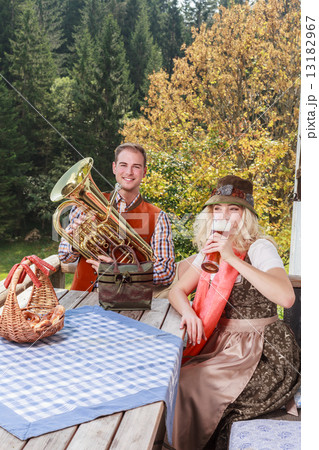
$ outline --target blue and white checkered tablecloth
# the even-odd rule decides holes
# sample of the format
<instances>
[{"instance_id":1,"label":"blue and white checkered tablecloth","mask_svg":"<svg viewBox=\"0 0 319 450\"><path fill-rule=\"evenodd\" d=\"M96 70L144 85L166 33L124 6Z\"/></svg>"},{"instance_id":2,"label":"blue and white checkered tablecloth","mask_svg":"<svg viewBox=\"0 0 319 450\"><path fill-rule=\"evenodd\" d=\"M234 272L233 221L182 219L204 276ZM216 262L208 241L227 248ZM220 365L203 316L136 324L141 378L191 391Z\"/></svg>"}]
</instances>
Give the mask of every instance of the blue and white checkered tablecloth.
<instances>
[{"instance_id":1,"label":"blue and white checkered tablecloth","mask_svg":"<svg viewBox=\"0 0 319 450\"><path fill-rule=\"evenodd\" d=\"M167 408L166 422L168 437L170 441L182 353L183 343L181 339L171 334L113 312L105 310L98 306L85 306L80 308L66 312L64 328L55 335L44 339L34 344L18 344L0 338L0 370L1 378L0 401L0 426L21 439L25 439L92 420L100 416L133 408L158 401L165 401Z\"/></svg>"}]
</instances>

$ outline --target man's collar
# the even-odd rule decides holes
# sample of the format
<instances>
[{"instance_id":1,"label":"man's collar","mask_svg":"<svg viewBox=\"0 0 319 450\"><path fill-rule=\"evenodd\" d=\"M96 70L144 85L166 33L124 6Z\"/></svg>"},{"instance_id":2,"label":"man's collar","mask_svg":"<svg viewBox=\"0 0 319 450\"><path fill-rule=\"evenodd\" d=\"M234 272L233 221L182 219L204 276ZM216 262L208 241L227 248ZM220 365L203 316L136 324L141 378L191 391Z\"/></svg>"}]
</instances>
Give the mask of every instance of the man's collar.
<instances>
[{"instance_id":1,"label":"man's collar","mask_svg":"<svg viewBox=\"0 0 319 450\"><path fill-rule=\"evenodd\" d=\"M127 204L126 201L122 195L118 192L116 196L116 203L120 203L121 201L125 203L126 204L126 208L130 208L131 207L139 200L141 196L140 191L134 198L130 203L131 204Z\"/></svg>"}]
</instances>

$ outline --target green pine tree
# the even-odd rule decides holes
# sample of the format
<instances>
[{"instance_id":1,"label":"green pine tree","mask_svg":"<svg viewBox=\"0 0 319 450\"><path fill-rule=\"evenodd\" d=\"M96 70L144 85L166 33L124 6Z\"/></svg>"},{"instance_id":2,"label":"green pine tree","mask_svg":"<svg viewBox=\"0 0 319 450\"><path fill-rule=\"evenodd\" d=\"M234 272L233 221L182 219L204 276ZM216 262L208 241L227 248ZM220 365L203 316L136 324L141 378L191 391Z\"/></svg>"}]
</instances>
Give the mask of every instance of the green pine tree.
<instances>
[{"instance_id":1,"label":"green pine tree","mask_svg":"<svg viewBox=\"0 0 319 450\"><path fill-rule=\"evenodd\" d=\"M61 0L62 21L63 37L65 40L59 52L66 56L64 62L64 67L65 71L69 70L70 71L72 70L75 58L75 39L76 31L81 22L81 13L83 9L85 4L85 0Z\"/></svg>"},{"instance_id":2,"label":"green pine tree","mask_svg":"<svg viewBox=\"0 0 319 450\"><path fill-rule=\"evenodd\" d=\"M73 110L71 114L72 119L70 125L69 131L72 144L85 156L93 156L98 146L94 125L96 114L96 99L98 95L98 90L96 77L97 73L96 62L97 55L93 40L89 32L88 27L84 27L82 34L77 35L75 44L76 60L72 73L73 85L72 83L71 91Z\"/></svg>"},{"instance_id":3,"label":"green pine tree","mask_svg":"<svg viewBox=\"0 0 319 450\"><path fill-rule=\"evenodd\" d=\"M219 6L223 6L227 8L230 8L232 5L237 4L242 5L248 2L248 0L220 0L219 5Z\"/></svg>"},{"instance_id":4,"label":"green pine tree","mask_svg":"<svg viewBox=\"0 0 319 450\"><path fill-rule=\"evenodd\" d=\"M131 106L133 91L133 87L129 78L129 67L126 56L123 39L118 24L111 14L105 20L98 44L98 57L97 61L98 69L98 73L97 78L99 90L99 95L97 98L98 112L100 120L99 131L98 137L100 142L100 148L103 149L101 155L104 160L106 155L112 155L115 148L121 142L121 136L119 132L125 119L131 110Z\"/></svg>"},{"instance_id":5,"label":"green pine tree","mask_svg":"<svg viewBox=\"0 0 319 450\"><path fill-rule=\"evenodd\" d=\"M105 10L107 15L112 14L115 19L120 27L122 36L124 37L123 31L125 30L126 9L127 9L127 0L105 0Z\"/></svg>"},{"instance_id":6,"label":"green pine tree","mask_svg":"<svg viewBox=\"0 0 319 450\"><path fill-rule=\"evenodd\" d=\"M192 34L191 30L193 26L194 27L199 29L204 22L209 28L213 22L213 15L218 11L218 6L224 2L229 2L234 0L183 0L181 9L184 17L184 38L187 45L191 44L192 38ZM242 0L235 0L238 1Z\"/></svg>"},{"instance_id":7,"label":"green pine tree","mask_svg":"<svg viewBox=\"0 0 319 450\"><path fill-rule=\"evenodd\" d=\"M84 6L81 10L81 22L77 29L76 33L74 34L75 40L77 40L77 36L82 33L83 30L87 29L90 35L94 41L98 38L97 37L101 32L106 15L106 7L104 2L100 0L85 0Z\"/></svg>"},{"instance_id":8,"label":"green pine tree","mask_svg":"<svg viewBox=\"0 0 319 450\"><path fill-rule=\"evenodd\" d=\"M16 1L0 0L0 70L3 75L7 77L8 75L8 62L5 56L6 53L10 51L10 39L12 39L14 34L15 25L16 21L17 11L22 0Z\"/></svg>"},{"instance_id":9,"label":"green pine tree","mask_svg":"<svg viewBox=\"0 0 319 450\"><path fill-rule=\"evenodd\" d=\"M137 101L134 106L134 111L137 112L143 103L149 86L148 77L152 72L160 69L162 65L162 57L161 52L157 45L155 44L149 28L149 22L146 8L142 6L144 0L140 0L141 6L140 13L134 31L131 36L129 46L129 52L128 57L130 65L130 73L131 81L133 82L137 96Z\"/></svg>"},{"instance_id":10,"label":"green pine tree","mask_svg":"<svg viewBox=\"0 0 319 450\"><path fill-rule=\"evenodd\" d=\"M51 88L56 72L47 37L40 27L35 2L28 0L21 6L17 21L17 25L11 45L11 53L6 55L10 64L9 70L11 79L14 85L27 101L18 96L18 104L17 108L21 119L20 130L27 140L28 152L26 159L30 164L30 172L42 171L47 169L53 149L50 144L51 136L53 132L49 125L37 114L30 104L35 108L46 118L50 118L52 110Z\"/></svg>"},{"instance_id":11,"label":"green pine tree","mask_svg":"<svg viewBox=\"0 0 319 450\"><path fill-rule=\"evenodd\" d=\"M130 42L132 33L133 33L137 23L141 8L141 0L127 0L125 7L125 13L122 21L119 22L121 29L121 33L124 40L125 49L128 55L129 51ZM144 2L143 6L146 7Z\"/></svg>"},{"instance_id":12,"label":"green pine tree","mask_svg":"<svg viewBox=\"0 0 319 450\"><path fill-rule=\"evenodd\" d=\"M1 156L0 175L0 239L10 239L20 234L22 229L25 213L24 191L26 183L26 175L27 166L23 159L23 155L26 150L26 142L23 136L20 135L18 128L19 118L15 110L14 95L1 78L0 83L0 152Z\"/></svg>"},{"instance_id":13,"label":"green pine tree","mask_svg":"<svg viewBox=\"0 0 319 450\"><path fill-rule=\"evenodd\" d=\"M150 30L152 34L154 40L162 50L162 45L165 40L165 24L166 18L168 11L168 0L148 0L147 3L149 20L150 26Z\"/></svg>"},{"instance_id":14,"label":"green pine tree","mask_svg":"<svg viewBox=\"0 0 319 450\"><path fill-rule=\"evenodd\" d=\"M55 60L56 64L60 69L60 73L62 71L62 67L64 63L66 55L62 51L63 46L65 42L63 26L63 12L61 8L61 0L36 0L38 11L40 23L41 26L48 37L50 49Z\"/></svg>"},{"instance_id":15,"label":"green pine tree","mask_svg":"<svg viewBox=\"0 0 319 450\"><path fill-rule=\"evenodd\" d=\"M122 141L119 132L124 120L131 109L132 86L129 80L129 69L123 42L118 24L111 14L105 18L102 29L95 44L87 27L77 45L77 53L78 57L73 74L76 83L74 89L74 100L76 111L73 121L74 126L73 136L77 146L86 156L90 155L94 157L95 165L103 168L103 174L112 179L111 163L114 149ZM109 185L103 187L109 189Z\"/></svg>"},{"instance_id":16,"label":"green pine tree","mask_svg":"<svg viewBox=\"0 0 319 450\"><path fill-rule=\"evenodd\" d=\"M178 4L178 0L171 0L168 5L167 12L165 15L164 28L163 39L161 45L162 52L163 56L164 67L171 76L173 71L174 61L173 63L174 58L182 56L181 47L184 41L183 22L182 15L179 8Z\"/></svg>"}]
</instances>

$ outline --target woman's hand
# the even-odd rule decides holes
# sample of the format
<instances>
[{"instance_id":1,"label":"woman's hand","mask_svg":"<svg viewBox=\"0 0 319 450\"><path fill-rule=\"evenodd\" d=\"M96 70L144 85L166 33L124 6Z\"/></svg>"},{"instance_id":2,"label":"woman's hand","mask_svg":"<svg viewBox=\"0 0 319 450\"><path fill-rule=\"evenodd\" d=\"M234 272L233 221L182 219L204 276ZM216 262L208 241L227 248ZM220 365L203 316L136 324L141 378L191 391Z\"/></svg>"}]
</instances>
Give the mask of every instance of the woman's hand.
<instances>
[{"instance_id":1,"label":"woman's hand","mask_svg":"<svg viewBox=\"0 0 319 450\"><path fill-rule=\"evenodd\" d=\"M188 296L190 294L195 290L199 280L201 271L195 266L191 264L174 286L171 289L168 295L169 301L176 311L181 315L180 329L186 328L188 336L189 343L193 344L200 343L202 339L206 339L201 319L196 314L189 301Z\"/></svg>"},{"instance_id":2,"label":"woman's hand","mask_svg":"<svg viewBox=\"0 0 319 450\"><path fill-rule=\"evenodd\" d=\"M227 236L226 233L222 234L215 231L208 239L204 248L200 251L204 254L207 254L216 252L220 253L222 259L227 262L232 259L235 255L232 246L232 241L231 236Z\"/></svg>"},{"instance_id":3,"label":"woman's hand","mask_svg":"<svg viewBox=\"0 0 319 450\"><path fill-rule=\"evenodd\" d=\"M196 314L193 309L190 309L182 315L180 326L181 329L185 327L188 335L188 340L189 344L195 345L200 343L202 339L207 340L204 331L203 325L201 320Z\"/></svg>"},{"instance_id":4,"label":"woman's hand","mask_svg":"<svg viewBox=\"0 0 319 450\"><path fill-rule=\"evenodd\" d=\"M87 259L86 262L92 266L93 270L97 273L98 273L98 269L100 262L104 262L111 263L113 262L113 259L111 257L103 255L99 255L98 257L99 259L98 261L91 259Z\"/></svg>"}]
</instances>

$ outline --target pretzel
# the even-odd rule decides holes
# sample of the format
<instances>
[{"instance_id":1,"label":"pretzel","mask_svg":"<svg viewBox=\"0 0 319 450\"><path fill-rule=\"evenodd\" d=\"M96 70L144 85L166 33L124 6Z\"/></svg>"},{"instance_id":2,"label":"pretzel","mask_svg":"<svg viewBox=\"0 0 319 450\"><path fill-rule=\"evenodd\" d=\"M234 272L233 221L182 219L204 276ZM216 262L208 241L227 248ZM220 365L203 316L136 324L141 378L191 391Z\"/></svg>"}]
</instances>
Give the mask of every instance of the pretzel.
<instances>
[{"instance_id":1,"label":"pretzel","mask_svg":"<svg viewBox=\"0 0 319 450\"><path fill-rule=\"evenodd\" d=\"M34 330L38 332L41 332L50 327L56 324L63 316L65 312L65 308L61 305L57 305L53 310L46 314L42 317L41 321L34 326Z\"/></svg>"},{"instance_id":2,"label":"pretzel","mask_svg":"<svg viewBox=\"0 0 319 450\"><path fill-rule=\"evenodd\" d=\"M41 332L54 325L62 318L65 312L65 308L61 305L58 305L48 313L44 315L41 319L38 315L29 311L22 311L23 316L27 320L29 324L34 330L34 331Z\"/></svg>"},{"instance_id":3,"label":"pretzel","mask_svg":"<svg viewBox=\"0 0 319 450\"><path fill-rule=\"evenodd\" d=\"M39 321L40 323L40 318L37 314L33 313L30 311L22 311L22 313L25 319L29 322L30 326L35 326Z\"/></svg>"},{"instance_id":4,"label":"pretzel","mask_svg":"<svg viewBox=\"0 0 319 450\"><path fill-rule=\"evenodd\" d=\"M42 316L41 321L44 320L51 320L52 315L54 310L51 310L50 312Z\"/></svg>"},{"instance_id":5,"label":"pretzel","mask_svg":"<svg viewBox=\"0 0 319 450\"><path fill-rule=\"evenodd\" d=\"M34 330L39 332L43 331L47 328L48 328L52 326L52 322L49 320L42 320L34 326Z\"/></svg>"}]
</instances>

